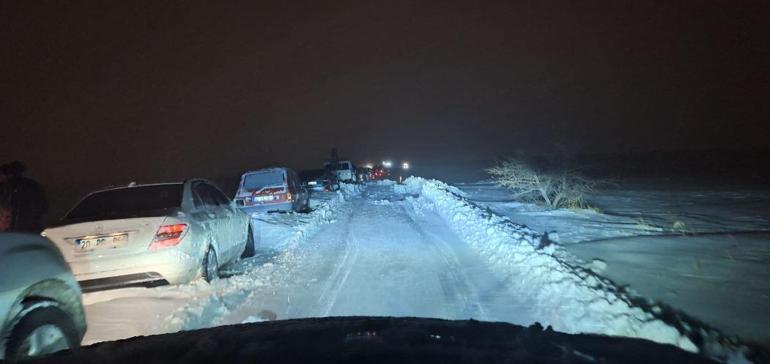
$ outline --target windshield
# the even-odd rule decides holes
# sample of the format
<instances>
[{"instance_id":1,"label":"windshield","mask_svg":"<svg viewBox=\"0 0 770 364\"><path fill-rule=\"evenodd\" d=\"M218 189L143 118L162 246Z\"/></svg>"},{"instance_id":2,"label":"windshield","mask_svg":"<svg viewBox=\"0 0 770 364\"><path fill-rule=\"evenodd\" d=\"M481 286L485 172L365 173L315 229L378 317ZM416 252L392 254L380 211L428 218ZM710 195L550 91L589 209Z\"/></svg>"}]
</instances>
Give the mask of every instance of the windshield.
<instances>
[{"instance_id":1,"label":"windshield","mask_svg":"<svg viewBox=\"0 0 770 364\"><path fill-rule=\"evenodd\" d=\"M272 170L270 171L266 171L253 173L244 175L243 180L242 189L249 192L259 191L264 188L273 187L281 187L285 185L286 181L286 173L282 170Z\"/></svg>"},{"instance_id":2,"label":"windshield","mask_svg":"<svg viewBox=\"0 0 770 364\"><path fill-rule=\"evenodd\" d=\"M75 220L139 216L145 213L177 208L181 205L183 190L183 184L165 184L161 185L139 186L102 191L91 194L79 203L64 217L68 220Z\"/></svg>"},{"instance_id":3,"label":"windshield","mask_svg":"<svg viewBox=\"0 0 770 364\"><path fill-rule=\"evenodd\" d=\"M254 328L280 327L265 321L351 317L421 318L447 320L456 327L474 326L464 320L492 322L527 333L571 339L544 348L564 355L563 361L625 362L583 352L568 335L618 336L666 345L716 361L770 361L770 0L728 1L311 1L62 1L0 0L0 232L41 233L59 249L82 290L85 319L82 346L140 336L184 337L186 331L218 327L233 334ZM524 344L528 341L433 332L392 344L377 328L354 330L337 342L407 348L414 342L459 345L470 336ZM0 275L20 284L46 266L24 259L25 264ZM19 323L32 307L0 307L0 323ZM185 181L185 196L176 186L122 188L127 182ZM12 328L0 327L0 358L17 343ZM319 343L318 335L297 335L291 353ZM214 339L200 350L235 350ZM178 357L204 360L192 345ZM234 357L256 362L246 347ZM38 296L0 301L36 302ZM123 342L105 345L120 352ZM19 286L14 292L38 292Z\"/></svg>"}]
</instances>

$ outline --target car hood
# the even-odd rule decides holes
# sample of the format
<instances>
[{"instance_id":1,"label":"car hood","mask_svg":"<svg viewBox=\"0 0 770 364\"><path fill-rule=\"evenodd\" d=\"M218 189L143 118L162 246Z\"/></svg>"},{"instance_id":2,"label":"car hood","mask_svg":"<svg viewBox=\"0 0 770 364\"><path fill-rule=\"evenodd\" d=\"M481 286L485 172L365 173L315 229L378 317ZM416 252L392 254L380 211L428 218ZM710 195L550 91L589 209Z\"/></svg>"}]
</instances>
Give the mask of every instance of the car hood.
<instances>
[{"instance_id":1,"label":"car hood","mask_svg":"<svg viewBox=\"0 0 770 364\"><path fill-rule=\"evenodd\" d=\"M630 363L665 362L712 363L710 359L670 346L639 339L619 338L596 335L559 333L536 324L529 327L518 326L514 324L415 318L359 317L332 317L276 321L228 326L102 343L84 348L74 353L57 354L40 362L141 363L197 363L312 362L319 363L362 362L533 362L550 363L615 362Z\"/></svg>"}]
</instances>

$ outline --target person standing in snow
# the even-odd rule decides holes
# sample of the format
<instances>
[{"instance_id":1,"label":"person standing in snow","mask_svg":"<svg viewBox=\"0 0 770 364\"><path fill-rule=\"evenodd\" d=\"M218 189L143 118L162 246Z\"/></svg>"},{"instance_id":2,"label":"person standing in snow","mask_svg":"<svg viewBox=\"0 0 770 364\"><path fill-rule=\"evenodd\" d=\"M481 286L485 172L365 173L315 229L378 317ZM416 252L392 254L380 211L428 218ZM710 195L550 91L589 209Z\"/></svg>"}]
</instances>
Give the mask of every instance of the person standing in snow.
<instances>
[{"instance_id":1,"label":"person standing in snow","mask_svg":"<svg viewBox=\"0 0 770 364\"><path fill-rule=\"evenodd\" d=\"M43 217L48 209L48 205L43 188L39 183L25 176L26 167L22 162L15 161L0 166L0 206L3 206L10 211L10 226L6 231L34 232L38 232L42 230L43 226Z\"/></svg>"}]
</instances>

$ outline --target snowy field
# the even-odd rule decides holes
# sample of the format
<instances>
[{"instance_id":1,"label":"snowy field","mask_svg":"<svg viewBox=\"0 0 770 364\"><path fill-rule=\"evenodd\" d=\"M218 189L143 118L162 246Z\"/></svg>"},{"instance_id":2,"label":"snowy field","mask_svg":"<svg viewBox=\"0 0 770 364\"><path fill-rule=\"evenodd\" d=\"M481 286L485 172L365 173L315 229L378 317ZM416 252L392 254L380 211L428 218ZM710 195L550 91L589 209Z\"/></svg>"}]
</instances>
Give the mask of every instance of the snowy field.
<instances>
[{"instance_id":1,"label":"snowy field","mask_svg":"<svg viewBox=\"0 0 770 364\"><path fill-rule=\"evenodd\" d=\"M505 192L488 184L461 185L459 189L440 182L411 178L403 185L384 182L362 186L346 185L341 192L314 194L310 214L272 214L254 220L258 249L257 256L235 263L220 273L225 277L210 284L200 281L185 285L150 288L132 288L89 293L84 296L89 327L84 344L130 337L246 322L308 317L364 315L379 316L412 316L509 322L528 326L536 321L567 333L588 332L644 338L718 356L732 353L739 346L717 330L761 341L762 337L737 330L752 327L736 322L723 326L715 319L691 312L707 325L670 317L671 309L652 301L638 302L637 295L653 298L691 314L681 303L703 300L707 293L696 298L686 278L705 283L713 273L722 279L745 277L734 269L743 269L767 276L767 251L760 236L740 236L737 248L730 244L731 261L722 262L733 275L712 271L711 261L703 260L698 274L685 275L673 261L682 248L705 243L670 234L664 221L671 206L657 206L648 196L629 193L602 202L602 211L545 211L508 201ZM708 220L723 221L719 216L708 217L706 212L683 206L684 229L702 228ZM765 282L742 283L755 294L753 310L768 302ZM679 248L654 249L636 234L667 234L668 244ZM755 231L768 224L761 216L746 213L732 216ZM558 244L539 249L544 230ZM641 273L667 275L655 283L650 278L638 283ZM612 249L628 241L637 244L624 252ZM708 227L727 229L734 226L729 221ZM763 325L760 312L754 311L754 320ZM669 262L657 260L655 253L669 257ZM699 249L701 256L712 257L708 249ZM710 292L724 302L724 293ZM750 304L747 296L731 295ZM634 211L634 198L643 203ZM637 271L619 269L626 264ZM742 241L754 242L750 249ZM718 243L712 250L724 250ZM602 242L582 243L603 238Z\"/></svg>"},{"instance_id":2,"label":"snowy field","mask_svg":"<svg viewBox=\"0 0 770 364\"><path fill-rule=\"evenodd\" d=\"M770 346L770 265L770 191L748 186L718 184L697 188L699 182L688 184L675 184L669 181L627 181L614 188L596 191L589 199L597 210L545 210L536 206L512 202L505 190L490 183L466 184L459 186L469 199L493 211L541 232L549 232L549 238L561 244L580 261L574 262L605 276L639 296L671 306L729 335Z\"/></svg>"}]
</instances>

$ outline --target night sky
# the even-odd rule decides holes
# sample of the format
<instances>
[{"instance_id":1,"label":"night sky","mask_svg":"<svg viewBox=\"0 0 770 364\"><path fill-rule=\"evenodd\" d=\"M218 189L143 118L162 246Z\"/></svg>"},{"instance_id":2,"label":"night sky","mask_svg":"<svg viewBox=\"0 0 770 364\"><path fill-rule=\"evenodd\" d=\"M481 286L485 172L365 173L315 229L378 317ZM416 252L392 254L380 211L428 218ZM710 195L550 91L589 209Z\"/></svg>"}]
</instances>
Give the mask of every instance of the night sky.
<instances>
[{"instance_id":1,"label":"night sky","mask_svg":"<svg viewBox=\"0 0 770 364\"><path fill-rule=\"evenodd\" d=\"M518 151L545 153L558 149L574 153L713 148L761 148L767 146L766 124L770 122L770 4L766 1L667 1L453 2L389 1L237 2L147 1L1 1L0 6L0 118L2 122L0 162L16 159L26 162L32 175L45 184L112 184L135 180L147 182L195 176L214 178L272 164L305 168L318 166L333 145L355 161L378 160L386 156L422 161L492 157Z\"/></svg>"}]
</instances>

